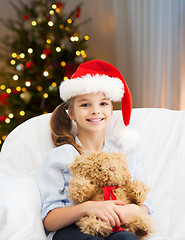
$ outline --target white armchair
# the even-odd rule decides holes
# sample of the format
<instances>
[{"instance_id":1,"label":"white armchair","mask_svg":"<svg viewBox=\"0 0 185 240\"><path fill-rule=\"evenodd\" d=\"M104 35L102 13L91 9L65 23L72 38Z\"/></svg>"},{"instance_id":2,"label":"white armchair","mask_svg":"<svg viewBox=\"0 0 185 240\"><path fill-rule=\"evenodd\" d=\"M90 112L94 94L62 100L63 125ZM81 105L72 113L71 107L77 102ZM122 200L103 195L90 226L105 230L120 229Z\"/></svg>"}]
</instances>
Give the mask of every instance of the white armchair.
<instances>
[{"instance_id":1,"label":"white armchair","mask_svg":"<svg viewBox=\"0 0 185 240\"><path fill-rule=\"evenodd\" d=\"M185 111L175 111L164 109L153 109L133 109L131 120L129 128L139 131L139 139L137 147L138 152L141 158L146 176L146 181L151 187L151 195L154 211L153 217L155 225L155 233L151 235L148 239L155 240L185 240L185 234L185 155ZM35 181L35 177L39 167L49 149L54 147L51 140L49 124L50 114L46 114L31 119L20 125L11 132L4 143L0 156L0 239L5 240L46 240L40 216L40 211L41 205L39 192ZM107 129L107 134L113 138L115 137L115 132L120 130L123 126L122 121L121 111L114 111L113 117Z\"/></svg>"}]
</instances>

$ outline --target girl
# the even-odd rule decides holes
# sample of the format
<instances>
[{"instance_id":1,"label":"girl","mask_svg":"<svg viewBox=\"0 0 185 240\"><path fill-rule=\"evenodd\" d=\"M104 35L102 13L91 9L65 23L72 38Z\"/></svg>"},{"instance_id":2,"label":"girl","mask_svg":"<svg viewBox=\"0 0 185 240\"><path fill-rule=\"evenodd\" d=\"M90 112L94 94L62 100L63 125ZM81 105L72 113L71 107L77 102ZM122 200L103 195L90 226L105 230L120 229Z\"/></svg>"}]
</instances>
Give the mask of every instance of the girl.
<instances>
[{"instance_id":1,"label":"girl","mask_svg":"<svg viewBox=\"0 0 185 240\"><path fill-rule=\"evenodd\" d=\"M67 197L67 193L70 177L69 164L73 162L76 155L89 152L114 151L119 151L119 147L116 144L105 137L105 129L113 113L112 101L118 101L122 100L122 106L123 120L126 126L129 124L132 105L131 95L126 83L120 72L113 66L97 59L81 64L71 78L61 83L60 88L60 97L64 100L64 104L59 105L53 113L50 122L53 141L56 147L49 152L38 173L38 185L40 190L42 203L42 219L49 239L58 240L72 239L79 240L97 240L102 238L82 233L75 224L80 217L93 214L99 219L103 220L112 227L118 227L130 218L140 213L150 214L151 210L150 202L146 201L144 205L140 207L134 204L125 205L124 202L118 200L100 201L90 201L77 205L73 205L72 201ZM107 239L112 240L133 240L138 238L134 234L124 231L120 231L111 234ZM130 168L132 176L137 176L141 177L141 171L136 169L138 162L133 152L128 154L128 160L131 163ZM77 134L75 138L72 133L72 121L75 121L77 128ZM68 113L64 110L68 106Z\"/></svg>"}]
</instances>

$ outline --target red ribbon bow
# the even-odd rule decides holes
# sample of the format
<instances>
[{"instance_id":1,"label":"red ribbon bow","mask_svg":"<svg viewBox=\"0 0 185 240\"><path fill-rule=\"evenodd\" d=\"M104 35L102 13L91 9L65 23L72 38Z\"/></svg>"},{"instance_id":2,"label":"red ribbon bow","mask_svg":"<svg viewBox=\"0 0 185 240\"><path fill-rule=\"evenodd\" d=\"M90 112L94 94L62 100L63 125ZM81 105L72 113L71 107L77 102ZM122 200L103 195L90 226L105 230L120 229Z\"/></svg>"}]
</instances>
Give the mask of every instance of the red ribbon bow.
<instances>
[{"instance_id":1,"label":"red ribbon bow","mask_svg":"<svg viewBox=\"0 0 185 240\"><path fill-rule=\"evenodd\" d=\"M107 186L104 186L103 189L104 200L107 201L105 200L109 200L113 199L111 200L115 200L117 199L113 191L115 189L120 187L118 186L111 187ZM124 230L123 228L119 226L120 227L114 227L111 232L113 232L124 231Z\"/></svg>"},{"instance_id":2,"label":"red ribbon bow","mask_svg":"<svg viewBox=\"0 0 185 240\"><path fill-rule=\"evenodd\" d=\"M115 189L120 187L116 186L112 187L106 186L104 186L103 189L104 200L112 200L110 199L115 200L117 199L113 191Z\"/></svg>"}]
</instances>

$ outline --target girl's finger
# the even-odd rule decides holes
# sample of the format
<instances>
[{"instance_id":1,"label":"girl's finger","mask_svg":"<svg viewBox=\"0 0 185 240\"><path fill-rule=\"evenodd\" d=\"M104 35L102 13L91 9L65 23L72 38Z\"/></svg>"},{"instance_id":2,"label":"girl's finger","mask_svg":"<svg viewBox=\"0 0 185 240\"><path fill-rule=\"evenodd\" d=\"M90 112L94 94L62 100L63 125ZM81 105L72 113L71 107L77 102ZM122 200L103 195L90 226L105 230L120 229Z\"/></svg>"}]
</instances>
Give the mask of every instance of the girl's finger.
<instances>
[{"instance_id":1,"label":"girl's finger","mask_svg":"<svg viewBox=\"0 0 185 240\"><path fill-rule=\"evenodd\" d=\"M110 222L108 217L104 215L105 216L103 216L100 218L99 219L105 222L110 226L111 226Z\"/></svg>"},{"instance_id":2,"label":"girl's finger","mask_svg":"<svg viewBox=\"0 0 185 240\"><path fill-rule=\"evenodd\" d=\"M114 220L114 222L112 222L111 226L114 227L120 226L121 222L120 223L120 218L119 217L115 211L114 210L111 214L111 215Z\"/></svg>"},{"instance_id":3,"label":"girl's finger","mask_svg":"<svg viewBox=\"0 0 185 240\"><path fill-rule=\"evenodd\" d=\"M120 200L113 200L113 203L117 205L124 205L122 206L126 205L126 203Z\"/></svg>"},{"instance_id":4,"label":"girl's finger","mask_svg":"<svg viewBox=\"0 0 185 240\"><path fill-rule=\"evenodd\" d=\"M106 216L108 219L109 223L111 226L112 227L120 226L120 221L119 217L115 211L113 207L112 209L110 209L107 213L106 211Z\"/></svg>"}]
</instances>

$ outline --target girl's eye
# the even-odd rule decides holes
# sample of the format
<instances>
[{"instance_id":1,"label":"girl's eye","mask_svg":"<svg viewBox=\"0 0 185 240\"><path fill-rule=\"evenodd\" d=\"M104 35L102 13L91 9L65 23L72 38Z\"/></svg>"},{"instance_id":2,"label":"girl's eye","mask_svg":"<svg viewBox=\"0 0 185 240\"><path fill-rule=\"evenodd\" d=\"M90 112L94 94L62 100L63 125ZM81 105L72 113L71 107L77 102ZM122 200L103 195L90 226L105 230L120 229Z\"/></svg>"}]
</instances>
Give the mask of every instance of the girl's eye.
<instances>
[{"instance_id":1,"label":"girl's eye","mask_svg":"<svg viewBox=\"0 0 185 240\"><path fill-rule=\"evenodd\" d=\"M101 105L104 106L108 105L108 103L104 102L102 102Z\"/></svg>"},{"instance_id":2,"label":"girl's eye","mask_svg":"<svg viewBox=\"0 0 185 240\"><path fill-rule=\"evenodd\" d=\"M90 104L85 103L80 106L84 107L88 107L89 105Z\"/></svg>"}]
</instances>

